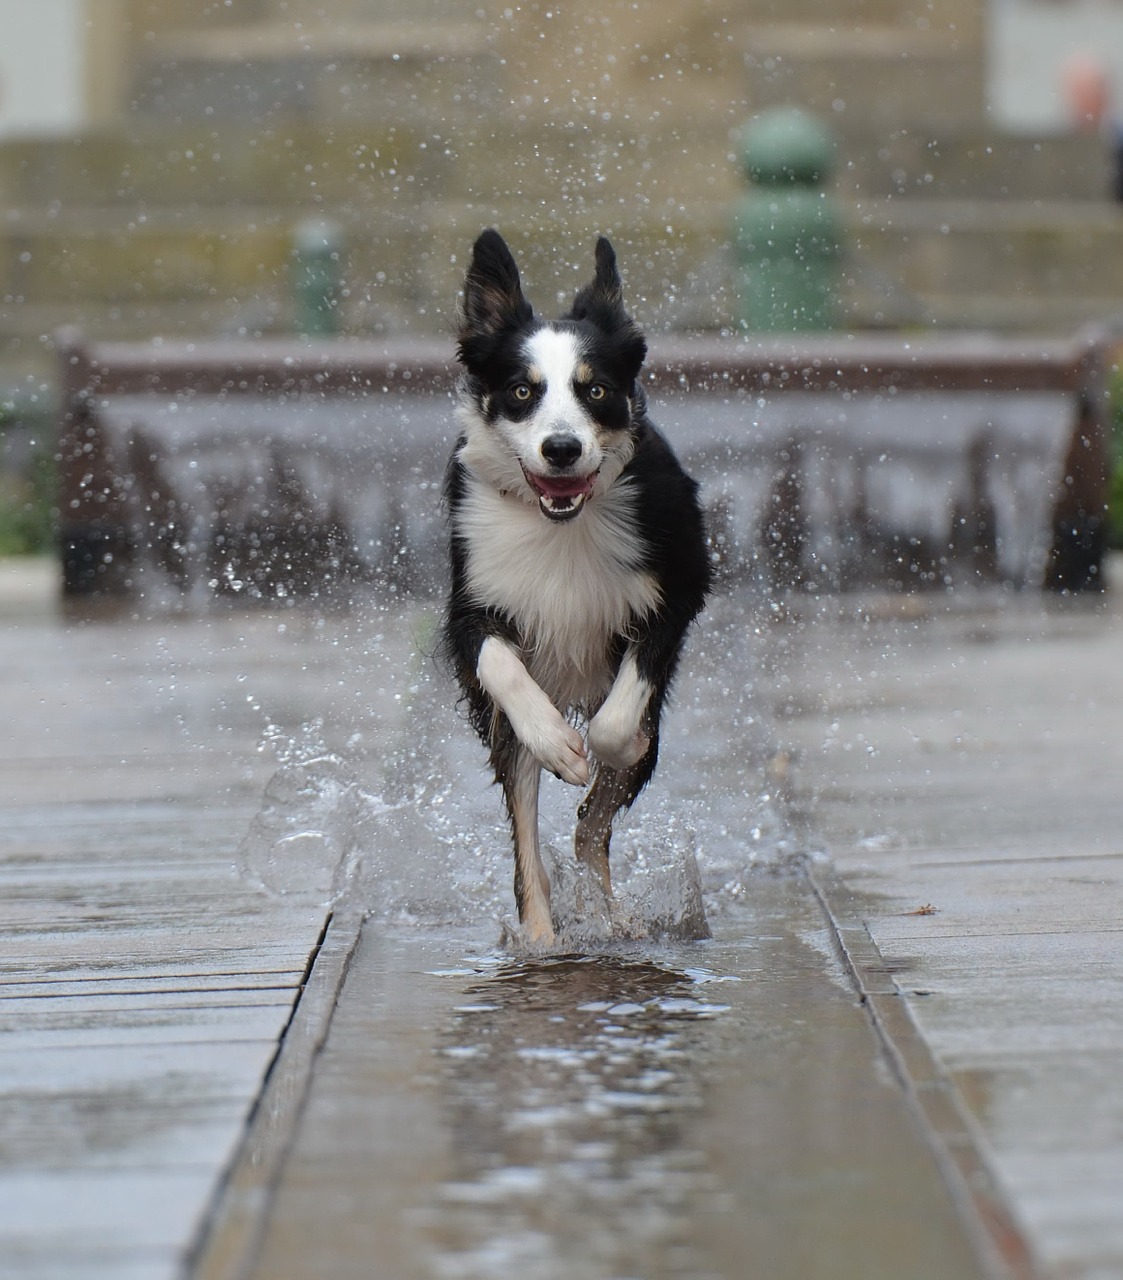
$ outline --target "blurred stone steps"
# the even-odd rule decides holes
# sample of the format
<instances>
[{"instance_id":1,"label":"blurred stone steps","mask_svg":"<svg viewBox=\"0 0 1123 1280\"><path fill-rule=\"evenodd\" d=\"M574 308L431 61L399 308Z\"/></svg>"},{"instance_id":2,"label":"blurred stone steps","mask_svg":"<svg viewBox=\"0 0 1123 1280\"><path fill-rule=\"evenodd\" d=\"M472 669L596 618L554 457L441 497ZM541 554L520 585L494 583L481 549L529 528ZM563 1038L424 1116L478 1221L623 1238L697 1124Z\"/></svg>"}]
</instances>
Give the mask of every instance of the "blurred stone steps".
<instances>
[{"instance_id":1,"label":"blurred stone steps","mask_svg":"<svg viewBox=\"0 0 1123 1280\"><path fill-rule=\"evenodd\" d=\"M55 214L68 210L94 211L162 206L185 212L246 203L285 206L311 206L390 198L403 183L440 194L450 160L433 142L430 132L387 123L383 128L330 126L290 120L273 127L185 124L163 127L150 121L113 132L90 134L71 140L8 141L0 145L0 188L9 206L40 209Z\"/></svg>"},{"instance_id":2,"label":"blurred stone steps","mask_svg":"<svg viewBox=\"0 0 1123 1280\"><path fill-rule=\"evenodd\" d=\"M576 4L507 25L439 0L385 0L376 23L361 0L291 0L282 21L215 10L207 20L181 15L138 53L128 107L117 128L66 140L0 144L0 191L8 210L0 245L0 333L27 352L57 325L75 321L106 336L278 330L291 323L289 272L294 230L308 216L338 220L347 243L346 326L356 332L449 332L469 241L488 223L509 234L544 305L578 285L582 247L600 230L616 238L637 310L652 327L721 327L735 314L727 238L733 207L747 189L740 170L738 129L754 111L796 102L821 116L838 138L838 168L831 184L849 230L841 319L850 327L943 324L1057 331L1118 309L1123 220L1108 199L1111 166L1100 138L1011 139L988 129L983 102L983 22L978 0L959 0L919 13L905 0L841 0L825 18L818 0L755 0L749 10L652 0L638 29L633 15Z\"/></svg>"},{"instance_id":3,"label":"blurred stone steps","mask_svg":"<svg viewBox=\"0 0 1123 1280\"><path fill-rule=\"evenodd\" d=\"M104 210L172 208L182 217L239 204L320 209L376 210L391 204L457 198L500 198L511 192L568 188L570 199L603 204L621 200L684 202L684 169L694 202L731 201L744 190L735 129L729 137L706 122L683 120L653 138L628 122L598 126L575 122L554 124L528 120L505 130L501 147L485 128L428 129L387 122L380 127L288 121L268 129L235 123L159 126L150 121L113 133L91 134L72 140L6 142L0 146L0 190L9 209L35 211L53 218L74 210L97 221ZM851 127L845 113L827 122L839 138L836 189L843 197L1100 200L1110 193L1110 160L1101 138L1088 135L1019 140L980 128L934 131L902 124L889 131Z\"/></svg>"},{"instance_id":4,"label":"blurred stone steps","mask_svg":"<svg viewBox=\"0 0 1123 1280\"><path fill-rule=\"evenodd\" d=\"M1123 218L1117 208L1096 202L930 200L926 202L882 200L863 210L852 223L855 254L871 251L884 256L906 287L934 289L942 284L947 292L967 292L985 282L994 294L1034 293L1043 298L1067 286L1093 297L1099 295L1123 300Z\"/></svg>"},{"instance_id":5,"label":"blurred stone steps","mask_svg":"<svg viewBox=\"0 0 1123 1280\"><path fill-rule=\"evenodd\" d=\"M554 207L528 222L522 195L508 194L483 204L450 194L445 198L336 209L346 246L344 324L352 332L450 333L467 248L481 226L496 222L509 234L530 289L547 312L576 289L588 273L593 234L605 230L618 244L631 302L646 324L659 328L721 328L734 313L732 262L727 249L728 201L697 202L688 215L657 203L640 213L612 202ZM188 210L151 209L141 218L123 209L68 210L46 220L21 210L9 217L0 265L3 293L15 303L0 312L0 334L26 342L58 325L60 316L107 336L284 330L292 324L290 271L294 230L310 207L266 204ZM1123 296L1123 216L1102 202L920 200L885 198L845 202L847 234L841 320L848 328L929 325L1064 332L1094 318L1118 314Z\"/></svg>"},{"instance_id":6,"label":"blurred stone steps","mask_svg":"<svg viewBox=\"0 0 1123 1280\"><path fill-rule=\"evenodd\" d=\"M821 0L753 0L752 5L742 7L749 10L754 23L791 23L826 26L836 29L898 28L908 33L931 31L967 32L979 28L980 10L977 0L942 0L939 5L928 3L917 5L905 0L832 0L827 12Z\"/></svg>"},{"instance_id":7,"label":"blurred stone steps","mask_svg":"<svg viewBox=\"0 0 1123 1280\"><path fill-rule=\"evenodd\" d=\"M984 64L975 35L886 25L863 26L829 23L818 22L781 22L747 26L741 39L749 100L754 110L795 103L844 128L840 116L858 120L862 131L887 136L904 127L928 132L957 131L976 126L984 110Z\"/></svg>"},{"instance_id":8,"label":"blurred stone steps","mask_svg":"<svg viewBox=\"0 0 1123 1280\"><path fill-rule=\"evenodd\" d=\"M932 132L913 127L900 127L889 133L861 131L844 134L840 140L836 190L842 197L856 200L881 199L891 195L895 200L1064 201L1107 201L1111 193L1112 173L1111 158L1103 140L1098 135L1078 134L1032 139L1014 137L976 127L963 130ZM1055 206L1053 212L1063 220L1066 210Z\"/></svg>"}]
</instances>

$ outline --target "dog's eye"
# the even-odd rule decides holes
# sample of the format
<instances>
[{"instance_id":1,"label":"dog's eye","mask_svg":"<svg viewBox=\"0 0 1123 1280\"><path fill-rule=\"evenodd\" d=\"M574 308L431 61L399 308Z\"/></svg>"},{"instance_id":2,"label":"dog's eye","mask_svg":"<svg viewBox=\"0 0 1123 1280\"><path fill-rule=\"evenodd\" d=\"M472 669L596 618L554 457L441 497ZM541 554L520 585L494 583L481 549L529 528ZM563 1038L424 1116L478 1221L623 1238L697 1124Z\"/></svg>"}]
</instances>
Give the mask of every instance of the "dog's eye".
<instances>
[{"instance_id":1,"label":"dog's eye","mask_svg":"<svg viewBox=\"0 0 1123 1280\"><path fill-rule=\"evenodd\" d=\"M588 388L587 394L589 399L593 401L600 401L604 399L607 393L605 388L602 384L593 383Z\"/></svg>"},{"instance_id":2,"label":"dog's eye","mask_svg":"<svg viewBox=\"0 0 1123 1280\"><path fill-rule=\"evenodd\" d=\"M532 392L530 386L524 383L516 384L512 389L510 393L513 399L524 404L532 398Z\"/></svg>"}]
</instances>

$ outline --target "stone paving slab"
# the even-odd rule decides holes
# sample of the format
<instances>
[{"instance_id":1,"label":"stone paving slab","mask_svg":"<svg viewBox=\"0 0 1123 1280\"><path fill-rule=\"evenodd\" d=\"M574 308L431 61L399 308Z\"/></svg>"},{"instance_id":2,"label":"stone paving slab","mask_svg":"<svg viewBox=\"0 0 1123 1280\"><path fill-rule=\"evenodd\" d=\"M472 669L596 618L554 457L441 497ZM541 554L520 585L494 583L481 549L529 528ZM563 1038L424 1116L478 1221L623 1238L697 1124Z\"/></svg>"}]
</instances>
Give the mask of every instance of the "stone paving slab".
<instances>
[{"instance_id":1,"label":"stone paving slab","mask_svg":"<svg viewBox=\"0 0 1123 1280\"><path fill-rule=\"evenodd\" d=\"M176 1256L173 1250L127 1248L123 1250L83 1248L78 1251L78 1257L63 1252L50 1259L38 1253L32 1261L23 1255L13 1255L11 1265L19 1270L15 1273L29 1280L73 1280L77 1274L84 1280L142 1280L153 1275L167 1274L176 1266Z\"/></svg>"},{"instance_id":2,"label":"stone paving slab","mask_svg":"<svg viewBox=\"0 0 1123 1280\"><path fill-rule=\"evenodd\" d=\"M792 755L792 805L833 857L836 873L859 897L862 915L894 986L974 1125L991 1168L1037 1254L1044 1274L1069 1280L1103 1280L1123 1274L1123 1089L1117 1065L1123 1049L1123 609L1119 561L1112 562L1115 590L1103 601L1050 601L1013 597L977 603L873 600L790 628L781 678L800 693L779 706L782 736Z\"/></svg>"},{"instance_id":3,"label":"stone paving slab","mask_svg":"<svg viewBox=\"0 0 1123 1280\"><path fill-rule=\"evenodd\" d=\"M0 1024L0 1032L21 1032L19 1053L34 1054L52 1051L124 1048L133 1051L158 1044L170 1049L220 1043L276 1044L278 1020L286 1021L293 1008L291 991L288 1000L268 1005L231 1009L202 1014L177 1009L170 1015L164 1011L154 1018L123 1004L105 1011L106 1027L90 1028L87 1014L82 1014L82 1025L76 1027L67 1019L59 1026L60 1015L48 1010L32 1012L36 1027L34 1031L12 1022ZM2 1062L4 1050L0 1048L0 1081L5 1077Z\"/></svg>"},{"instance_id":4,"label":"stone paving slab","mask_svg":"<svg viewBox=\"0 0 1123 1280\"><path fill-rule=\"evenodd\" d=\"M210 1159L199 1167L177 1170L142 1168L120 1170L77 1167L65 1170L21 1171L17 1177L0 1176L0 1251L11 1268L25 1268L33 1275L47 1264L59 1272L67 1265L74 1276L84 1275L85 1257L111 1251L124 1262L132 1252L151 1252L169 1260L170 1244L194 1232L214 1176ZM51 1224L50 1240L42 1240L44 1221Z\"/></svg>"},{"instance_id":5,"label":"stone paving slab","mask_svg":"<svg viewBox=\"0 0 1123 1280\"><path fill-rule=\"evenodd\" d=\"M324 926L326 910L270 898L240 873L237 853L277 758L262 749L261 685L269 686L270 718L294 730L316 714L316 687L291 680L303 659L285 640L285 622L260 618L247 627L230 618L120 622L65 620L53 605L55 567L0 564L0 689L6 724L0 743L0 1272L14 1280L156 1280L177 1275L209 1212L216 1186L237 1150Z\"/></svg>"},{"instance_id":6,"label":"stone paving slab","mask_svg":"<svg viewBox=\"0 0 1123 1280\"><path fill-rule=\"evenodd\" d=\"M186 970L177 974L133 972L108 978L103 974L72 975L66 979L49 978L32 981L13 980L0 976L0 1001L34 997L49 994L56 996L95 996L104 998L111 995L157 997L167 994L197 998L197 1003L203 1005L208 994L244 996L250 998L259 991L291 990L294 981L299 981L303 970L296 968L278 968L246 973L236 968L211 971ZM238 979L240 986L233 988L228 984L231 978Z\"/></svg>"},{"instance_id":7,"label":"stone paving slab","mask_svg":"<svg viewBox=\"0 0 1123 1280\"><path fill-rule=\"evenodd\" d=\"M1103 932L1123 934L1123 922L1117 913L1123 889L1123 854L1100 853L1088 856L1017 858L936 863L912 854L901 866L887 866L883 873L855 871L850 883L892 895L899 900L916 899L912 912L931 905L932 913L912 914L906 911L887 917L879 927L879 938L903 947L940 938L969 938L977 935L990 936Z\"/></svg>"}]
</instances>

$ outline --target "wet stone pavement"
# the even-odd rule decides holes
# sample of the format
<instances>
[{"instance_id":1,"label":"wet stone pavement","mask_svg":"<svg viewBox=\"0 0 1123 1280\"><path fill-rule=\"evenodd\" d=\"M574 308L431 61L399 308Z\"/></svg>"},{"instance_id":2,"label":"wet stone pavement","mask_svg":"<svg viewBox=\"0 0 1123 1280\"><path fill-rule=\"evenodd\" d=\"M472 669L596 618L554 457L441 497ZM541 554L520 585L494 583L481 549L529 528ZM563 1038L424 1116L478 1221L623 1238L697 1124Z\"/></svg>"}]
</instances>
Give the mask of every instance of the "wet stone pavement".
<instances>
[{"instance_id":1,"label":"wet stone pavement","mask_svg":"<svg viewBox=\"0 0 1123 1280\"><path fill-rule=\"evenodd\" d=\"M790 628L783 667L794 674L780 700L779 735L792 748L793 809L829 850L836 873L856 897L850 910L861 916L939 1069L963 1105L969 1126L1045 1275L1113 1280L1123 1272L1123 1092L1117 1068L1123 1045L1123 623L1123 563L1110 564L1107 598L1060 601L1028 596L974 602L959 596L954 611L941 613L907 602L862 608L826 606L814 624Z\"/></svg>"},{"instance_id":2,"label":"wet stone pavement","mask_svg":"<svg viewBox=\"0 0 1123 1280\"><path fill-rule=\"evenodd\" d=\"M295 1001L325 913L262 895L235 872L238 848L276 763L261 756L262 716L243 691L250 642L233 619L180 629L173 623L63 623L57 615L52 566L0 564L0 666L4 713L0 791L0 1271L5 1276L145 1277L175 1275L186 1246L200 1228L220 1170L237 1150L253 1103ZM290 691L309 661L258 647L255 688L276 707L307 716Z\"/></svg>"},{"instance_id":3,"label":"wet stone pavement","mask_svg":"<svg viewBox=\"0 0 1123 1280\"><path fill-rule=\"evenodd\" d=\"M512 934L507 832L478 750L427 656L435 615L428 604L370 601L347 612L280 611L75 621L59 618L44 572L3 565L0 616L6 715L0 843L0 1271L19 1277L643 1277L1116 1276L1123 1272L1118 1206L1123 1177L1119 939L1120 609L1015 597L827 600L776 614L752 600L719 599L684 668L660 774L615 842L624 938L576 916L566 849L577 795L552 782L543 806L566 948L554 956L525 955ZM690 941L703 908L713 937Z\"/></svg>"},{"instance_id":4,"label":"wet stone pavement","mask_svg":"<svg viewBox=\"0 0 1123 1280\"><path fill-rule=\"evenodd\" d=\"M480 953L477 937L367 925L355 954L269 1220L253 1277L512 1277L886 1277L898 1275L906 1257L910 1276L952 1278L981 1275L923 1137L830 948L819 907L794 875L761 875L752 900L705 943L632 947L533 961Z\"/></svg>"}]
</instances>

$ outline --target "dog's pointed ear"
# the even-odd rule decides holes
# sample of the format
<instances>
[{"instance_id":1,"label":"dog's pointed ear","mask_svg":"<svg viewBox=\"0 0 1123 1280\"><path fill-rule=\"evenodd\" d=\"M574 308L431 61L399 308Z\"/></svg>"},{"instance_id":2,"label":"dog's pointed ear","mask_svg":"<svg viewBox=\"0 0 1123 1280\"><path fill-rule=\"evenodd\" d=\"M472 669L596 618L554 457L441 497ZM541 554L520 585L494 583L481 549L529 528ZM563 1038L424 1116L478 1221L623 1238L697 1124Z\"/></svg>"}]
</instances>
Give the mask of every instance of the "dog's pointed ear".
<instances>
[{"instance_id":1,"label":"dog's pointed ear","mask_svg":"<svg viewBox=\"0 0 1123 1280\"><path fill-rule=\"evenodd\" d=\"M518 268L506 243L497 231L488 228L476 240L466 278L460 320L460 341L479 336L493 336L517 324L527 322L533 317L532 309L522 293Z\"/></svg>"},{"instance_id":2,"label":"dog's pointed ear","mask_svg":"<svg viewBox=\"0 0 1123 1280\"><path fill-rule=\"evenodd\" d=\"M603 328L611 328L625 318L622 283L613 246L605 236L599 236L595 248L595 273L592 282L581 289L576 296L570 317L577 320L589 319Z\"/></svg>"},{"instance_id":3,"label":"dog's pointed ear","mask_svg":"<svg viewBox=\"0 0 1123 1280\"><path fill-rule=\"evenodd\" d=\"M605 236L599 236L595 250L595 272L593 280L578 292L569 315L564 318L591 323L616 342L620 357L631 378L637 377L646 354L646 342L641 331L624 308L622 283L613 246Z\"/></svg>"}]
</instances>

